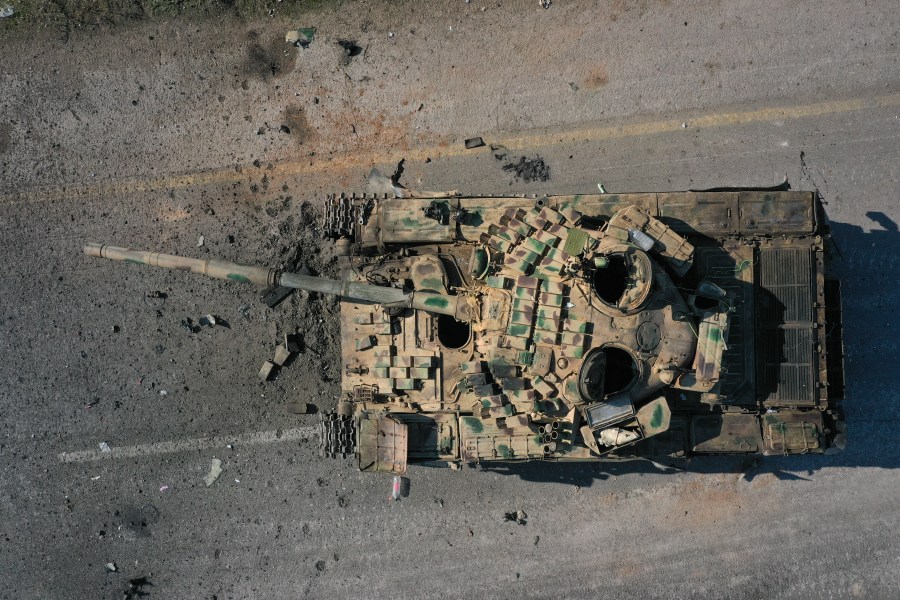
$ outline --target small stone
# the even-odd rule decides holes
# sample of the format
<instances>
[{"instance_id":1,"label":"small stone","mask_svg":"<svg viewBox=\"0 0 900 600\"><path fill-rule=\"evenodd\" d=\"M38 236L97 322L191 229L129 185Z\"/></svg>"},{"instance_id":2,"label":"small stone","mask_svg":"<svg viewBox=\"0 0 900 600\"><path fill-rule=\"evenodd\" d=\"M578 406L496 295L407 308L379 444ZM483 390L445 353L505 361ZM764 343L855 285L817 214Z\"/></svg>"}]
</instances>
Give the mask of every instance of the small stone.
<instances>
[{"instance_id":1,"label":"small stone","mask_svg":"<svg viewBox=\"0 0 900 600\"><path fill-rule=\"evenodd\" d=\"M109 562L105 565L108 572L113 572L113 573L118 571L117 565L113 562Z\"/></svg>"}]
</instances>

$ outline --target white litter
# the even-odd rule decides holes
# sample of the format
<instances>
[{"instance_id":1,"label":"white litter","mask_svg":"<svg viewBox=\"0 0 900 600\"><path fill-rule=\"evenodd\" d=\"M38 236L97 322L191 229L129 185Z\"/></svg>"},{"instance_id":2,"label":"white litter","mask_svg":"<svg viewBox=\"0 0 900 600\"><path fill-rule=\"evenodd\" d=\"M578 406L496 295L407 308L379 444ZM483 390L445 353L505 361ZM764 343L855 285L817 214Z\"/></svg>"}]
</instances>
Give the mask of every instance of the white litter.
<instances>
[{"instance_id":1,"label":"white litter","mask_svg":"<svg viewBox=\"0 0 900 600\"><path fill-rule=\"evenodd\" d=\"M111 449L107 442L104 441L99 443L99 447L101 451L102 452L106 453L110 453Z\"/></svg>"},{"instance_id":2,"label":"white litter","mask_svg":"<svg viewBox=\"0 0 900 600\"><path fill-rule=\"evenodd\" d=\"M216 458L212 458L211 465L209 473L205 477L205 483L207 487L210 487L219 477L223 471L222 465L222 461Z\"/></svg>"}]
</instances>

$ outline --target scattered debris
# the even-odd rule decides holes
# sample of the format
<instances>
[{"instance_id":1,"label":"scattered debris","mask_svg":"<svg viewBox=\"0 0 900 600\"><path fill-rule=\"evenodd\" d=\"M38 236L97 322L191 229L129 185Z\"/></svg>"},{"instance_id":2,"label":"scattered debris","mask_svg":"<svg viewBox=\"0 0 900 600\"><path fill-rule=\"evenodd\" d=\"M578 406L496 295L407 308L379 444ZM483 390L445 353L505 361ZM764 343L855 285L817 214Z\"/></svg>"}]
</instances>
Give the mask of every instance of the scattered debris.
<instances>
[{"instance_id":1,"label":"scattered debris","mask_svg":"<svg viewBox=\"0 0 900 600\"><path fill-rule=\"evenodd\" d=\"M391 38L395 37L395 33L393 32L389 32L388 35L389 38Z\"/></svg>"},{"instance_id":2,"label":"scattered debris","mask_svg":"<svg viewBox=\"0 0 900 600\"><path fill-rule=\"evenodd\" d=\"M181 326L188 331L193 334L198 332L202 329L199 325L195 325L193 321L190 317L187 317L181 321Z\"/></svg>"},{"instance_id":3,"label":"scattered debris","mask_svg":"<svg viewBox=\"0 0 900 600\"><path fill-rule=\"evenodd\" d=\"M85 406L86 409L90 409L100 403L100 398L94 398L87 404Z\"/></svg>"},{"instance_id":4,"label":"scattered debris","mask_svg":"<svg viewBox=\"0 0 900 600\"><path fill-rule=\"evenodd\" d=\"M538 545L540 540L540 536L535 536L533 541L533 545L537 546Z\"/></svg>"},{"instance_id":5,"label":"scattered debris","mask_svg":"<svg viewBox=\"0 0 900 600\"><path fill-rule=\"evenodd\" d=\"M267 381L271 375L276 365L272 362L267 360L263 364L258 374L259 378L264 381Z\"/></svg>"},{"instance_id":6,"label":"scattered debris","mask_svg":"<svg viewBox=\"0 0 900 600\"><path fill-rule=\"evenodd\" d=\"M472 137L474 138L469 138L465 140L464 144L466 149L472 149L486 145L481 137Z\"/></svg>"},{"instance_id":7,"label":"scattered debris","mask_svg":"<svg viewBox=\"0 0 900 600\"><path fill-rule=\"evenodd\" d=\"M119 333L121 330L120 326L116 325L115 324L112 328L112 331L115 333Z\"/></svg>"},{"instance_id":8,"label":"scattered debris","mask_svg":"<svg viewBox=\"0 0 900 600\"><path fill-rule=\"evenodd\" d=\"M550 167L545 162L543 158L539 156L528 158L524 156L519 156L518 160L512 159L508 160L502 167L504 171L513 172L517 181L522 180L527 183L535 181L548 181L551 177ZM505 152L500 153L495 151L494 155L497 160L504 160L507 156Z\"/></svg>"},{"instance_id":9,"label":"scattered debris","mask_svg":"<svg viewBox=\"0 0 900 600\"><path fill-rule=\"evenodd\" d=\"M504 521L509 522L515 522L520 525L524 526L527 522L527 514L521 510L516 510L518 511L504 513Z\"/></svg>"},{"instance_id":10,"label":"scattered debris","mask_svg":"<svg viewBox=\"0 0 900 600\"><path fill-rule=\"evenodd\" d=\"M337 43L345 51L345 55L342 57L341 64L344 65L348 65L353 58L363 53L363 48L357 45L356 41L346 40L338 40Z\"/></svg>"},{"instance_id":11,"label":"scattered debris","mask_svg":"<svg viewBox=\"0 0 900 600\"><path fill-rule=\"evenodd\" d=\"M273 309L283 302L289 296L296 291L295 288L280 286L273 286L265 289L261 295L262 301L271 309Z\"/></svg>"},{"instance_id":12,"label":"scattered debris","mask_svg":"<svg viewBox=\"0 0 900 600\"><path fill-rule=\"evenodd\" d=\"M204 244L205 240L203 235L198 236L197 247L201 247L205 245Z\"/></svg>"},{"instance_id":13,"label":"scattered debris","mask_svg":"<svg viewBox=\"0 0 900 600\"><path fill-rule=\"evenodd\" d=\"M685 122L684 121L681 125L682 128L687 128L687 123Z\"/></svg>"},{"instance_id":14,"label":"scattered debris","mask_svg":"<svg viewBox=\"0 0 900 600\"><path fill-rule=\"evenodd\" d=\"M113 573L119 571L115 562L109 562L105 564L107 571Z\"/></svg>"},{"instance_id":15,"label":"scattered debris","mask_svg":"<svg viewBox=\"0 0 900 600\"><path fill-rule=\"evenodd\" d=\"M395 475L392 482L392 493L388 500L396 501L403 497L408 497L410 490L410 482L409 478L398 475Z\"/></svg>"},{"instance_id":16,"label":"scattered debris","mask_svg":"<svg viewBox=\"0 0 900 600\"><path fill-rule=\"evenodd\" d=\"M99 443L99 447L102 453L110 453L111 449L107 442L103 441Z\"/></svg>"},{"instance_id":17,"label":"scattered debris","mask_svg":"<svg viewBox=\"0 0 900 600\"><path fill-rule=\"evenodd\" d=\"M210 314L208 314L199 318L199 324L202 326L214 327L216 325L217 321L216 317Z\"/></svg>"},{"instance_id":18,"label":"scattered debris","mask_svg":"<svg viewBox=\"0 0 900 600\"><path fill-rule=\"evenodd\" d=\"M164 485L159 488L160 493L161 492L163 492L169 489L169 487L168 485Z\"/></svg>"},{"instance_id":19,"label":"scattered debris","mask_svg":"<svg viewBox=\"0 0 900 600\"><path fill-rule=\"evenodd\" d=\"M97 476L90 477L92 481L96 481L100 479L101 477L101 475L97 475Z\"/></svg>"},{"instance_id":20,"label":"scattered debris","mask_svg":"<svg viewBox=\"0 0 900 600\"><path fill-rule=\"evenodd\" d=\"M316 32L315 26L288 31L285 36L285 42L304 49L308 48L314 39Z\"/></svg>"},{"instance_id":21,"label":"scattered debris","mask_svg":"<svg viewBox=\"0 0 900 600\"><path fill-rule=\"evenodd\" d=\"M159 395L164 397L168 395L168 394L167 390L163 389L159 390Z\"/></svg>"},{"instance_id":22,"label":"scattered debris","mask_svg":"<svg viewBox=\"0 0 900 600\"><path fill-rule=\"evenodd\" d=\"M165 303L167 296L165 293L157 290L147 291L144 296L144 303L151 308L161 308Z\"/></svg>"},{"instance_id":23,"label":"scattered debris","mask_svg":"<svg viewBox=\"0 0 900 600\"><path fill-rule=\"evenodd\" d=\"M539 0L539 4L545 9L549 9L551 5L552 1L553 0Z\"/></svg>"},{"instance_id":24,"label":"scattered debris","mask_svg":"<svg viewBox=\"0 0 900 600\"><path fill-rule=\"evenodd\" d=\"M449 462L449 467L451 470L456 471L460 470L460 464L456 462L451 462L450 464Z\"/></svg>"},{"instance_id":25,"label":"scattered debris","mask_svg":"<svg viewBox=\"0 0 900 600\"><path fill-rule=\"evenodd\" d=\"M7 18L12 16L16 13L12 5L7 5L0 8L0 18Z\"/></svg>"},{"instance_id":26,"label":"scattered debris","mask_svg":"<svg viewBox=\"0 0 900 600\"><path fill-rule=\"evenodd\" d=\"M569 84L572 90L575 92L579 91L579 86L574 82L569 82Z\"/></svg>"},{"instance_id":27,"label":"scattered debris","mask_svg":"<svg viewBox=\"0 0 900 600\"><path fill-rule=\"evenodd\" d=\"M288 349L285 344L281 344L276 347L274 358L273 362L280 366L284 366L285 364L292 355L292 354Z\"/></svg>"},{"instance_id":28,"label":"scattered debris","mask_svg":"<svg viewBox=\"0 0 900 600\"><path fill-rule=\"evenodd\" d=\"M601 194L605 194L608 193L602 183L598 183L597 185L598 189Z\"/></svg>"},{"instance_id":29,"label":"scattered debris","mask_svg":"<svg viewBox=\"0 0 900 600\"><path fill-rule=\"evenodd\" d=\"M146 586L152 586L152 584L146 576L144 576L137 578L129 579L128 589L124 592L124 600L133 600L136 598L140 598L149 595L149 592L142 589Z\"/></svg>"},{"instance_id":30,"label":"scattered debris","mask_svg":"<svg viewBox=\"0 0 900 600\"><path fill-rule=\"evenodd\" d=\"M249 319L250 317L250 311L251 307L248 305L243 305L239 306L238 311L244 318Z\"/></svg>"},{"instance_id":31,"label":"scattered debris","mask_svg":"<svg viewBox=\"0 0 900 600\"><path fill-rule=\"evenodd\" d=\"M284 344L288 351L292 353L299 353L301 349L301 342L299 336L295 334L289 334L285 333L284 338Z\"/></svg>"},{"instance_id":32,"label":"scattered debris","mask_svg":"<svg viewBox=\"0 0 900 600\"><path fill-rule=\"evenodd\" d=\"M286 409L288 413L295 414L312 414L317 411L317 407L313 404L302 402L294 402L286 404Z\"/></svg>"},{"instance_id":33,"label":"scattered debris","mask_svg":"<svg viewBox=\"0 0 900 600\"><path fill-rule=\"evenodd\" d=\"M219 477L223 473L222 462L220 459L214 458L211 461L210 472L206 475L204 480L207 487L210 487Z\"/></svg>"}]
</instances>

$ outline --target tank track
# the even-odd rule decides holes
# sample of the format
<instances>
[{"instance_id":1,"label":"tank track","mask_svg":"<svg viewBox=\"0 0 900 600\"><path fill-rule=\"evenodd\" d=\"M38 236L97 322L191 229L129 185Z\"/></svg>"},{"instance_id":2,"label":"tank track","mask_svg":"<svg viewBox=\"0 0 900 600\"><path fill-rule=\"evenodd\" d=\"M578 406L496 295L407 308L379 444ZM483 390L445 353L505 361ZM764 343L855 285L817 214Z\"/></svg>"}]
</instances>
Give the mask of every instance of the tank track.
<instances>
[{"instance_id":1,"label":"tank track","mask_svg":"<svg viewBox=\"0 0 900 600\"><path fill-rule=\"evenodd\" d=\"M366 194L360 195L342 193L338 195L332 194L326 198L322 222L322 234L325 239L336 239L347 238L354 241L359 232L359 227L368 221L373 209L377 196L373 194Z\"/></svg>"},{"instance_id":2,"label":"tank track","mask_svg":"<svg viewBox=\"0 0 900 600\"><path fill-rule=\"evenodd\" d=\"M320 417L320 455L327 458L347 457L355 454L356 450L355 424L353 418L349 416L342 416L335 413L322 413Z\"/></svg>"}]
</instances>

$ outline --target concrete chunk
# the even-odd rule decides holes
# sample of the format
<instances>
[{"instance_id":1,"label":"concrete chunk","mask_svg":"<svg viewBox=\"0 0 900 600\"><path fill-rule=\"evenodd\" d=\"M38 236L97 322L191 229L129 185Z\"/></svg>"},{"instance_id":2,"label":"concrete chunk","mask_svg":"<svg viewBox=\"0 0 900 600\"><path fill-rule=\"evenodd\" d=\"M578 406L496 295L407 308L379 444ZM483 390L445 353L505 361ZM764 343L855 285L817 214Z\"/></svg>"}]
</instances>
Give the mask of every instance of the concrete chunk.
<instances>
[{"instance_id":1,"label":"concrete chunk","mask_svg":"<svg viewBox=\"0 0 900 600\"><path fill-rule=\"evenodd\" d=\"M262 366L258 374L259 378L264 381L269 379L275 367L274 363L270 361L265 361Z\"/></svg>"},{"instance_id":2,"label":"concrete chunk","mask_svg":"<svg viewBox=\"0 0 900 600\"><path fill-rule=\"evenodd\" d=\"M274 363L282 367L290 357L292 353L288 349L284 344L277 346L274 357Z\"/></svg>"}]
</instances>

